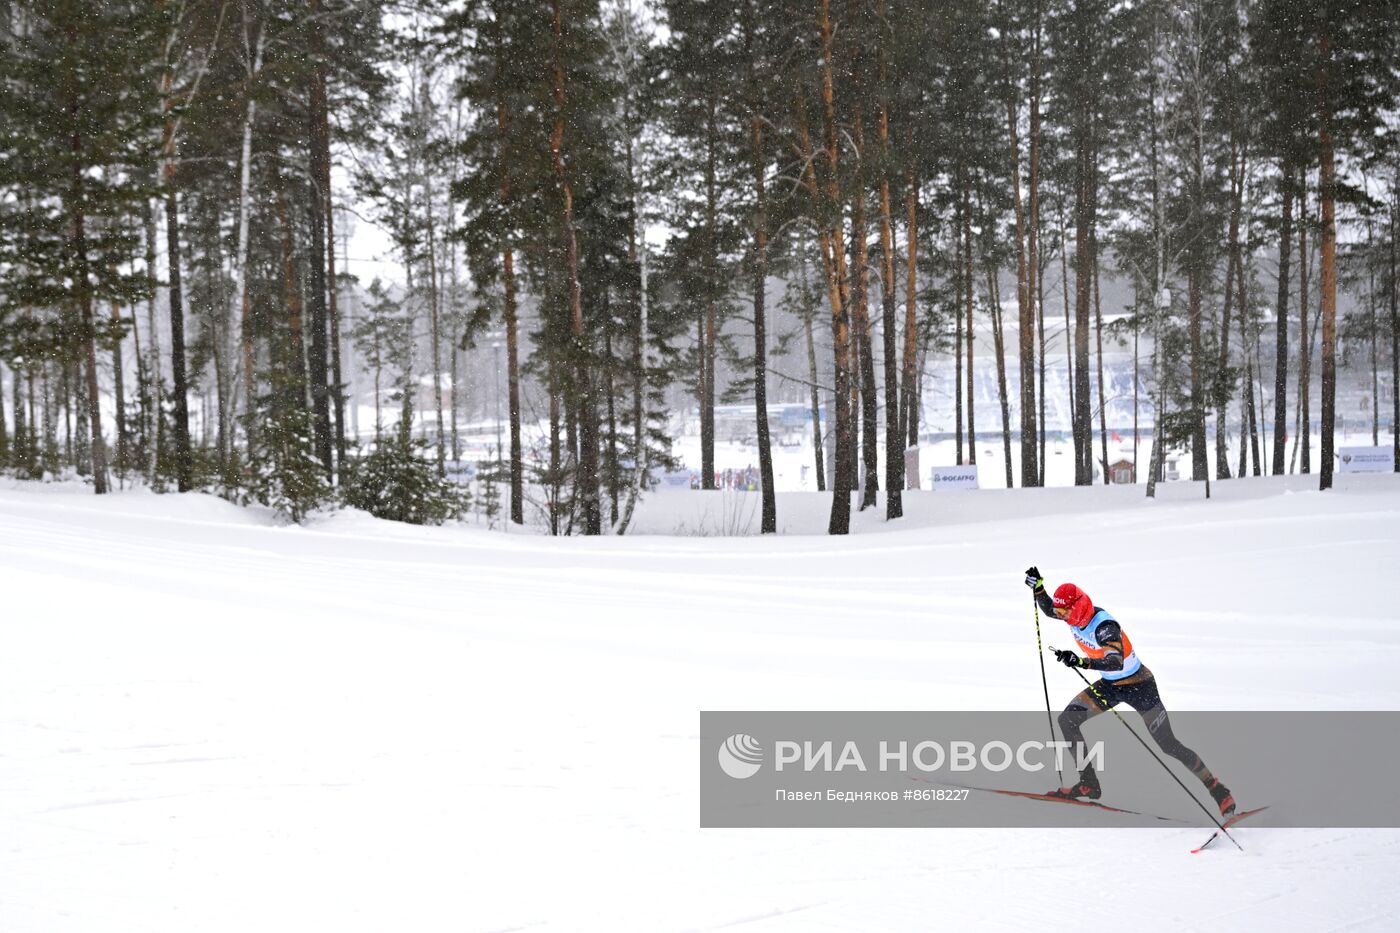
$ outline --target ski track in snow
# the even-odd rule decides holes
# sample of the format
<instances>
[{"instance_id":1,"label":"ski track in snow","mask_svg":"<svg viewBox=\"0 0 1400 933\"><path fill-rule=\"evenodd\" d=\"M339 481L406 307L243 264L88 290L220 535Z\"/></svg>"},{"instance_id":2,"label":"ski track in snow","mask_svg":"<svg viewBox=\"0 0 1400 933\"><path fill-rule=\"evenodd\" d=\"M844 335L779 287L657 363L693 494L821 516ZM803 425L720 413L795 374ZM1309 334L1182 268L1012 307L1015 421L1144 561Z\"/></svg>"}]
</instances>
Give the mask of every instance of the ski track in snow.
<instances>
[{"instance_id":1,"label":"ski track in snow","mask_svg":"<svg viewBox=\"0 0 1400 933\"><path fill-rule=\"evenodd\" d=\"M72 487L0 486L0 646L0 930L27 931L574 931L1077 930L1108 910L1142 930L1392 931L1400 914L1400 830L1237 829L1245 854L1218 845L1195 857L1200 828L1084 830L699 830L698 819L699 709L1020 709L1041 703L1032 618L1020 571L1037 562L1053 583L1072 578L1124 620L1172 709L1400 709L1400 629L1388 582L1400 557L1400 480L1366 476L1324 496L1273 480L1218 484L1216 501L1128 501L1121 490L1018 490L911 499L908 526L887 530L866 513L852 538L554 540L461 528L417 529L344 513L306 528L284 528L210 497L124 493L101 500ZM780 512L797 524L820 522L820 496L780 497ZM1060 706L1081 687L1071 673L1050 669L1052 702ZM1058 621L1041 618L1047 643L1068 643Z\"/></svg>"}]
</instances>

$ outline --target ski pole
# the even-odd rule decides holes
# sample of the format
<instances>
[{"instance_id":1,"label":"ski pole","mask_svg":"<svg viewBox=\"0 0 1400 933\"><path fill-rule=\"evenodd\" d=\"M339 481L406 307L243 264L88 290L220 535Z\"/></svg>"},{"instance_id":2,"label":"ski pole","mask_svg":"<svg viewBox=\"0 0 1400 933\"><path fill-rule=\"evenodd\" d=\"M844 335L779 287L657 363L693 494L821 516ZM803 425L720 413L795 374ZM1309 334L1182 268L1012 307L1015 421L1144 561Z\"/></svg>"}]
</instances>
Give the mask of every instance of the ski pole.
<instances>
[{"instance_id":1,"label":"ski pole","mask_svg":"<svg viewBox=\"0 0 1400 933\"><path fill-rule=\"evenodd\" d=\"M1234 838L1216 816L1210 812L1166 764L1116 709L1109 705L1107 700L1084 675L1077 667L1073 670L1086 684L1090 691L1104 704L1104 708L1112 712L1126 728L1165 770L1168 774L1207 815L1220 831L1242 852L1242 846ZM1049 650L1054 651L1053 647Z\"/></svg>"},{"instance_id":2,"label":"ski pole","mask_svg":"<svg viewBox=\"0 0 1400 933\"><path fill-rule=\"evenodd\" d=\"M1051 741L1051 748L1056 743L1053 716L1048 695L1048 684L1044 659L1044 648L1042 644L1038 610L1038 604L1033 591L1032 600L1037 640L1037 651L1040 664L1047 717Z\"/></svg>"}]
</instances>

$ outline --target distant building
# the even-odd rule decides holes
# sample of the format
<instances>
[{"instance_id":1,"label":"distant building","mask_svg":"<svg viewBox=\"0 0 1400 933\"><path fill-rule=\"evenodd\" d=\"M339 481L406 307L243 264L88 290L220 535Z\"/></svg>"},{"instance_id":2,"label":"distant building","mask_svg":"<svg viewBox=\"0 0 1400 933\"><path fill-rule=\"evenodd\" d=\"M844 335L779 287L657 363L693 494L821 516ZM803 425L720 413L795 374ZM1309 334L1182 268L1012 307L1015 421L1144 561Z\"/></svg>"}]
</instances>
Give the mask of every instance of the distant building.
<instances>
[{"instance_id":1,"label":"distant building","mask_svg":"<svg viewBox=\"0 0 1400 933\"><path fill-rule=\"evenodd\" d=\"M1132 484L1136 483L1134 462L1130 459L1121 458L1110 463L1109 468L1110 482L1114 484Z\"/></svg>"}]
</instances>

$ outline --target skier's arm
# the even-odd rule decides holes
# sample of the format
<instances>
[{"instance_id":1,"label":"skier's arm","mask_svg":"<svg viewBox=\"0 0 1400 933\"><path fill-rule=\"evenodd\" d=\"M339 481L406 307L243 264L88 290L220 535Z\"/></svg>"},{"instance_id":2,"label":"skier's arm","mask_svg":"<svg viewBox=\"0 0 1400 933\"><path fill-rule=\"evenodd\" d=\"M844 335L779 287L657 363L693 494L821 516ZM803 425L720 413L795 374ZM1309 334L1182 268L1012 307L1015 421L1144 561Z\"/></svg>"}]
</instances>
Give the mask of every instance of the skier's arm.
<instances>
[{"instance_id":1,"label":"skier's arm","mask_svg":"<svg viewBox=\"0 0 1400 933\"><path fill-rule=\"evenodd\" d=\"M1124 665L1124 657L1121 628L1116 621L1104 621L1096 628L1095 637L1099 645L1106 649L1103 658L1081 658L1079 667L1090 670L1113 672L1122 670Z\"/></svg>"},{"instance_id":2,"label":"skier's arm","mask_svg":"<svg viewBox=\"0 0 1400 933\"><path fill-rule=\"evenodd\" d=\"M1034 589L1034 596L1041 611L1050 617L1054 617L1054 605L1053 600L1042 584Z\"/></svg>"}]
</instances>

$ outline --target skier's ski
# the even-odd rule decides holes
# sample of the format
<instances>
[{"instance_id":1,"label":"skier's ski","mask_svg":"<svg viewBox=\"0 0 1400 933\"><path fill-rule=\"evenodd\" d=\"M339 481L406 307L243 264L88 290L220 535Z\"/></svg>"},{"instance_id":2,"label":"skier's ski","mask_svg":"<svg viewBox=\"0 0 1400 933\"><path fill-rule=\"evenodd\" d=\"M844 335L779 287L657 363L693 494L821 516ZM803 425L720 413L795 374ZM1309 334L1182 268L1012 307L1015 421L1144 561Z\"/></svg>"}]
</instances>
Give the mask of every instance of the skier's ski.
<instances>
[{"instance_id":1,"label":"skier's ski","mask_svg":"<svg viewBox=\"0 0 1400 933\"><path fill-rule=\"evenodd\" d=\"M1268 809L1268 805L1236 813L1222 824L1225 829L1231 828L1243 819ZM1198 854L1213 843L1221 833L1221 829L1216 829L1207 840L1198 847L1191 850L1191 854Z\"/></svg>"},{"instance_id":2,"label":"skier's ski","mask_svg":"<svg viewBox=\"0 0 1400 933\"><path fill-rule=\"evenodd\" d=\"M951 782L930 782L958 788L993 793L1027 799L1047 801L1092 808L1117 813L1144 816L1167 822L1187 822L1178 818L1165 816L1129 809L1116 807L1091 800L1061 797L1049 794L965 785Z\"/></svg>"}]
</instances>

